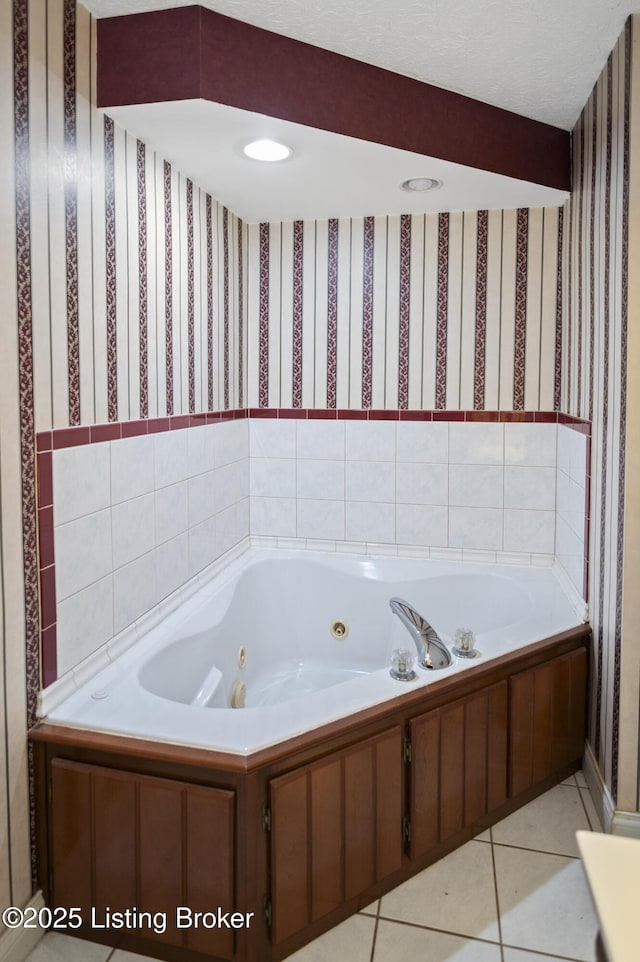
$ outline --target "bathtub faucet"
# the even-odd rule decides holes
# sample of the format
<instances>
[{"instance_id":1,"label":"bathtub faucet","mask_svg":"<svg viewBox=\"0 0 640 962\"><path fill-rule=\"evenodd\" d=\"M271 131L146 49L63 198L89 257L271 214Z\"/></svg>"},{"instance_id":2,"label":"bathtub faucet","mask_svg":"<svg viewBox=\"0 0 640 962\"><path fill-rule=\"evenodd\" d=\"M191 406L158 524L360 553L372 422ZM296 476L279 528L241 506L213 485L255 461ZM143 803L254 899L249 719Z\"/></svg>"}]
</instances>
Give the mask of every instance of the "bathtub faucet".
<instances>
[{"instance_id":1,"label":"bathtub faucet","mask_svg":"<svg viewBox=\"0 0 640 962\"><path fill-rule=\"evenodd\" d=\"M406 601L398 597L392 597L389 602L392 612L397 615L408 630L417 648L419 664L424 668L445 667L451 663L451 655L433 627Z\"/></svg>"}]
</instances>

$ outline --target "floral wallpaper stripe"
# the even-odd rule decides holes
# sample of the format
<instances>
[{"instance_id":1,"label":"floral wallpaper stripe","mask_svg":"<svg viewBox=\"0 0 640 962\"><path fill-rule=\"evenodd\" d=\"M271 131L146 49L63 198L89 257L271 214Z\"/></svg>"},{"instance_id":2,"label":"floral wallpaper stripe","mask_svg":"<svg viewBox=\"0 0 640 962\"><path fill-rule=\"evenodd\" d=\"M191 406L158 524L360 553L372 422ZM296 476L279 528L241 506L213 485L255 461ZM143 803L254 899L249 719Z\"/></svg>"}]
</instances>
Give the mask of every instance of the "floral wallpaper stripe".
<instances>
[{"instance_id":1,"label":"floral wallpaper stripe","mask_svg":"<svg viewBox=\"0 0 640 962\"><path fill-rule=\"evenodd\" d=\"M563 411L592 419L589 591L593 625L592 697L588 737L605 782L616 801L621 767L638 774L637 752L627 752L620 741L621 650L624 643L622 621L624 536L628 283L629 185L630 173L630 91L632 48L631 18L614 48L574 129L573 172L574 193L565 206L564 217L568 224L564 298ZM635 806L636 802L625 799L622 804Z\"/></svg>"},{"instance_id":2,"label":"floral wallpaper stripe","mask_svg":"<svg viewBox=\"0 0 640 962\"><path fill-rule=\"evenodd\" d=\"M560 402L561 306L561 276L558 259L562 241L561 213L556 209L524 211L490 211L350 219L249 226L248 272L259 275L259 293L254 287L247 308L250 371L260 372L256 383L250 374L247 385L250 407L384 408L553 410Z\"/></svg>"}]
</instances>

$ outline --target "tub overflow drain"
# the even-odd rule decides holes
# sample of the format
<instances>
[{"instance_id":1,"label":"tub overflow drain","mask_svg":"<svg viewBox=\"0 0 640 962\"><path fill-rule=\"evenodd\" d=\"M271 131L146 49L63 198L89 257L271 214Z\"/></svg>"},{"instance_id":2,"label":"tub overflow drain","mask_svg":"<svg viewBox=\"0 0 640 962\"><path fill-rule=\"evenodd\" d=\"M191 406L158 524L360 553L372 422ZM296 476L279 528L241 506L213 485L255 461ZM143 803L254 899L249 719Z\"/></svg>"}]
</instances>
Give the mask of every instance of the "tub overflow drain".
<instances>
[{"instance_id":1,"label":"tub overflow drain","mask_svg":"<svg viewBox=\"0 0 640 962\"><path fill-rule=\"evenodd\" d=\"M344 622L338 620L333 622L330 628L330 631L333 637L340 640L345 638L348 634L349 630L348 625Z\"/></svg>"},{"instance_id":2,"label":"tub overflow drain","mask_svg":"<svg viewBox=\"0 0 640 962\"><path fill-rule=\"evenodd\" d=\"M246 663L246 652L244 646L240 646L238 653L237 662L240 669L244 668Z\"/></svg>"}]
</instances>

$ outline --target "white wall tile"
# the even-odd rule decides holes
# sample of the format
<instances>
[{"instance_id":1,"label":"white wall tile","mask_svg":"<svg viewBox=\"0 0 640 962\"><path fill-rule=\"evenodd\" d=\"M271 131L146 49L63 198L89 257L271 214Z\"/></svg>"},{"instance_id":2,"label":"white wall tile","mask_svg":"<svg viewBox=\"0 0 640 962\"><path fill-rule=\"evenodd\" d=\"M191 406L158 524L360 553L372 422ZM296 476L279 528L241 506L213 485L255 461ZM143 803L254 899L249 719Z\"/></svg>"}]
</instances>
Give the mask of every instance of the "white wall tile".
<instances>
[{"instance_id":1,"label":"white wall tile","mask_svg":"<svg viewBox=\"0 0 640 962\"><path fill-rule=\"evenodd\" d=\"M505 466L504 473L504 503L506 508L516 508L554 510L556 499L556 472L555 468L535 467Z\"/></svg>"},{"instance_id":2,"label":"white wall tile","mask_svg":"<svg viewBox=\"0 0 640 962\"><path fill-rule=\"evenodd\" d=\"M190 429L162 432L153 436L155 447L155 488L161 488L186 479L188 475L188 444L187 437Z\"/></svg>"},{"instance_id":3,"label":"white wall tile","mask_svg":"<svg viewBox=\"0 0 640 962\"><path fill-rule=\"evenodd\" d=\"M384 461L395 461L396 437L396 423L391 421L346 421L345 426L346 431L345 440L345 456L347 460Z\"/></svg>"},{"instance_id":4,"label":"white wall tile","mask_svg":"<svg viewBox=\"0 0 640 962\"><path fill-rule=\"evenodd\" d=\"M296 419L267 419L259 418L249 420L250 456L254 458L296 458Z\"/></svg>"},{"instance_id":5,"label":"white wall tile","mask_svg":"<svg viewBox=\"0 0 640 962\"><path fill-rule=\"evenodd\" d=\"M494 507L499 508L503 506L503 466L452 464L449 471L449 505L473 507Z\"/></svg>"},{"instance_id":6,"label":"white wall tile","mask_svg":"<svg viewBox=\"0 0 640 962\"><path fill-rule=\"evenodd\" d=\"M345 536L345 505L343 500L336 501L326 500L299 499L297 505L297 537L302 538L342 540Z\"/></svg>"},{"instance_id":7,"label":"white wall tile","mask_svg":"<svg viewBox=\"0 0 640 962\"><path fill-rule=\"evenodd\" d=\"M214 454L216 467L234 462L249 457L249 422L246 418L225 422L215 425L214 442Z\"/></svg>"},{"instance_id":8,"label":"white wall tile","mask_svg":"<svg viewBox=\"0 0 640 962\"><path fill-rule=\"evenodd\" d=\"M490 550L501 550L503 546L503 511L496 508L459 507L449 507L449 546L455 548L474 548Z\"/></svg>"},{"instance_id":9,"label":"white wall tile","mask_svg":"<svg viewBox=\"0 0 640 962\"><path fill-rule=\"evenodd\" d=\"M346 499L353 501L370 501L391 502L395 501L395 464L391 462L359 461L346 461Z\"/></svg>"},{"instance_id":10,"label":"white wall tile","mask_svg":"<svg viewBox=\"0 0 640 962\"><path fill-rule=\"evenodd\" d=\"M446 547L448 543L448 507L440 506L413 504L398 504L396 510L396 539L399 544Z\"/></svg>"},{"instance_id":11,"label":"white wall tile","mask_svg":"<svg viewBox=\"0 0 640 962\"><path fill-rule=\"evenodd\" d=\"M352 541L359 541L391 543L396 542L395 531L395 504L388 504L377 502L354 502L346 501L346 539Z\"/></svg>"},{"instance_id":12,"label":"white wall tile","mask_svg":"<svg viewBox=\"0 0 640 962\"><path fill-rule=\"evenodd\" d=\"M344 500L345 494L345 462L341 460L297 460L297 498L312 498L334 500Z\"/></svg>"},{"instance_id":13,"label":"white wall tile","mask_svg":"<svg viewBox=\"0 0 640 962\"><path fill-rule=\"evenodd\" d=\"M449 458L450 464L502 464L504 457L504 425L500 423L472 422L450 422L449 427Z\"/></svg>"},{"instance_id":14,"label":"white wall tile","mask_svg":"<svg viewBox=\"0 0 640 962\"><path fill-rule=\"evenodd\" d=\"M221 555L238 543L249 536L249 498L245 498L216 514L216 558Z\"/></svg>"},{"instance_id":15,"label":"white wall tile","mask_svg":"<svg viewBox=\"0 0 640 962\"><path fill-rule=\"evenodd\" d=\"M215 435L220 426L213 424L190 429L187 434L188 462L188 472L189 478L215 469Z\"/></svg>"},{"instance_id":16,"label":"white wall tile","mask_svg":"<svg viewBox=\"0 0 640 962\"><path fill-rule=\"evenodd\" d=\"M309 420L298 420L297 425L297 458L304 459L336 460L345 459L345 422L341 421Z\"/></svg>"},{"instance_id":17,"label":"white wall tile","mask_svg":"<svg viewBox=\"0 0 640 962\"><path fill-rule=\"evenodd\" d=\"M111 510L105 510L81 518L55 528L56 574L56 594L58 602L108 575L112 570Z\"/></svg>"},{"instance_id":18,"label":"white wall tile","mask_svg":"<svg viewBox=\"0 0 640 962\"><path fill-rule=\"evenodd\" d=\"M284 537L296 537L296 498L276 498L250 497L250 526L252 535L272 535Z\"/></svg>"},{"instance_id":19,"label":"white wall tile","mask_svg":"<svg viewBox=\"0 0 640 962\"><path fill-rule=\"evenodd\" d=\"M435 464L398 462L396 466L396 499L398 503L405 503L439 505L448 505L448 488L449 468L447 464Z\"/></svg>"},{"instance_id":20,"label":"white wall tile","mask_svg":"<svg viewBox=\"0 0 640 962\"><path fill-rule=\"evenodd\" d=\"M250 495L261 497L295 497L296 491L296 459L252 457L250 465Z\"/></svg>"},{"instance_id":21,"label":"white wall tile","mask_svg":"<svg viewBox=\"0 0 640 962\"><path fill-rule=\"evenodd\" d=\"M555 515L554 511L530 510L518 510L506 509L504 513L504 551L523 551L543 553L554 551L555 541Z\"/></svg>"},{"instance_id":22,"label":"white wall tile","mask_svg":"<svg viewBox=\"0 0 640 962\"><path fill-rule=\"evenodd\" d=\"M580 539L584 541L585 514L586 510L585 489L561 471L557 472L557 512Z\"/></svg>"},{"instance_id":23,"label":"white wall tile","mask_svg":"<svg viewBox=\"0 0 640 962\"><path fill-rule=\"evenodd\" d=\"M216 469L214 485L216 510L219 511L249 496L249 459L241 459Z\"/></svg>"},{"instance_id":24,"label":"white wall tile","mask_svg":"<svg viewBox=\"0 0 640 962\"><path fill-rule=\"evenodd\" d=\"M556 467L557 426L553 424L519 423L506 423L505 428L505 464Z\"/></svg>"},{"instance_id":25,"label":"white wall tile","mask_svg":"<svg viewBox=\"0 0 640 962\"><path fill-rule=\"evenodd\" d=\"M413 422L401 421L396 424L397 436L397 461L418 461L430 463L447 463L449 458L449 425L445 422Z\"/></svg>"},{"instance_id":26,"label":"white wall tile","mask_svg":"<svg viewBox=\"0 0 640 962\"><path fill-rule=\"evenodd\" d=\"M587 452L588 440L586 435L571 429L564 425L560 425L558 432L558 448L557 452L559 468L565 472L573 481L584 487L587 471Z\"/></svg>"},{"instance_id":27,"label":"white wall tile","mask_svg":"<svg viewBox=\"0 0 640 962\"><path fill-rule=\"evenodd\" d=\"M152 607L157 602L156 586L155 550L147 554L122 567L115 571L113 576L114 588L114 631L117 633L133 622Z\"/></svg>"},{"instance_id":28,"label":"white wall tile","mask_svg":"<svg viewBox=\"0 0 640 962\"><path fill-rule=\"evenodd\" d=\"M177 537L163 543L155 549L156 576L157 600L162 600L186 582L189 576L188 571L188 535L185 531Z\"/></svg>"},{"instance_id":29,"label":"white wall tile","mask_svg":"<svg viewBox=\"0 0 640 962\"><path fill-rule=\"evenodd\" d=\"M114 504L150 493L155 488L155 440L153 436L142 436L122 439L110 442L112 503Z\"/></svg>"},{"instance_id":30,"label":"white wall tile","mask_svg":"<svg viewBox=\"0 0 640 962\"><path fill-rule=\"evenodd\" d=\"M99 581L61 601L57 607L57 670L59 677L71 669L113 636L113 588L112 575Z\"/></svg>"},{"instance_id":31,"label":"white wall tile","mask_svg":"<svg viewBox=\"0 0 640 962\"><path fill-rule=\"evenodd\" d=\"M84 445L57 450L53 452L54 524L59 525L109 507L111 499L110 470L110 444L106 443Z\"/></svg>"},{"instance_id":32,"label":"white wall tile","mask_svg":"<svg viewBox=\"0 0 640 962\"><path fill-rule=\"evenodd\" d=\"M161 544L174 538L181 533L186 531L188 527L188 483L184 481L158 490L155 494L156 544Z\"/></svg>"},{"instance_id":33,"label":"white wall tile","mask_svg":"<svg viewBox=\"0 0 640 962\"><path fill-rule=\"evenodd\" d=\"M112 512L113 566L117 569L151 550L155 544L155 494L149 494L142 497L114 505Z\"/></svg>"},{"instance_id":34,"label":"white wall tile","mask_svg":"<svg viewBox=\"0 0 640 962\"><path fill-rule=\"evenodd\" d=\"M216 557L216 529L215 516L189 529L189 576L193 576L213 562Z\"/></svg>"},{"instance_id":35,"label":"white wall tile","mask_svg":"<svg viewBox=\"0 0 640 962\"><path fill-rule=\"evenodd\" d=\"M216 509L215 502L215 489L216 475L214 470L193 477L188 480L188 512L189 526L193 527L215 514Z\"/></svg>"}]
</instances>

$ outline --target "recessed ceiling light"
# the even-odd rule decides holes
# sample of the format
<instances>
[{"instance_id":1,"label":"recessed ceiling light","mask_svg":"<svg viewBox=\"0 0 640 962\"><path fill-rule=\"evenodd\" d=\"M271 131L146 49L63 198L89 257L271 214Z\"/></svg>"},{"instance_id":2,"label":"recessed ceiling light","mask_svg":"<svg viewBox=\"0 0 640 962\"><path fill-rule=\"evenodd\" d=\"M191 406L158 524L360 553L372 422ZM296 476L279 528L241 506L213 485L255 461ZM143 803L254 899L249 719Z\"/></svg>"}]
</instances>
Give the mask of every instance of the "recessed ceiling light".
<instances>
[{"instance_id":1,"label":"recessed ceiling light","mask_svg":"<svg viewBox=\"0 0 640 962\"><path fill-rule=\"evenodd\" d=\"M438 180L426 177L416 177L405 180L401 185L402 189L413 192L422 192L432 190L438 188L442 185L442 182Z\"/></svg>"},{"instance_id":2,"label":"recessed ceiling light","mask_svg":"<svg viewBox=\"0 0 640 962\"><path fill-rule=\"evenodd\" d=\"M245 155L252 159L267 162L275 162L284 160L292 155L292 149L281 143L268 139L259 139L244 146L243 150Z\"/></svg>"}]
</instances>

